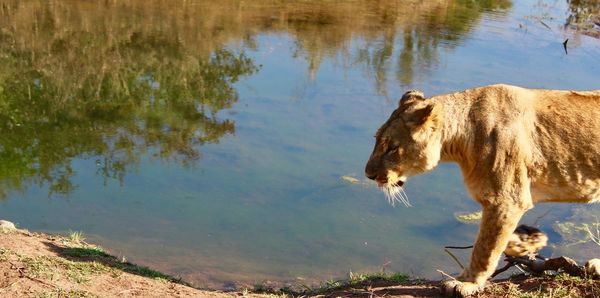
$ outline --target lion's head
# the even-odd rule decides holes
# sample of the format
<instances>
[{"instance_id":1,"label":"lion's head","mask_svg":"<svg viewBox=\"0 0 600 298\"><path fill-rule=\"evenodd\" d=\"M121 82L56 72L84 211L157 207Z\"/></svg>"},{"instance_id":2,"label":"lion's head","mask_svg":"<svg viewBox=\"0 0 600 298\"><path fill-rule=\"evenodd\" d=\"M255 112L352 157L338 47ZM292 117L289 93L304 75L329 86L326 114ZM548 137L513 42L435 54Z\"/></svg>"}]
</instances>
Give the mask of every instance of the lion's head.
<instances>
[{"instance_id":1,"label":"lion's head","mask_svg":"<svg viewBox=\"0 0 600 298\"><path fill-rule=\"evenodd\" d=\"M376 181L380 187L384 190L392 204L398 199L408 205L406 198L403 194L402 186L408 177L430 170L436 166L440 160L441 142L441 129L442 117L441 106L426 100L421 92L415 91L408 91L400 99L398 108L394 111L388 120L380 127L375 136L376 140L374 149L366 166L365 173L367 177Z\"/></svg>"}]
</instances>

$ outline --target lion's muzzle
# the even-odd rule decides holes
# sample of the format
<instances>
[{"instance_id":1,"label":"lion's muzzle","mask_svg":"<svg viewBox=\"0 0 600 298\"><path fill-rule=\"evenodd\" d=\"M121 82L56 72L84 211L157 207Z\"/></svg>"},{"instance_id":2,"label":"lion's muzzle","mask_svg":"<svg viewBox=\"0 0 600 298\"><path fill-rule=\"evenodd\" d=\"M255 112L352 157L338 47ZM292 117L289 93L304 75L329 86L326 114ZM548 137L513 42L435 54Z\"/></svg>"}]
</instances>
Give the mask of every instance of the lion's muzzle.
<instances>
[{"instance_id":1,"label":"lion's muzzle","mask_svg":"<svg viewBox=\"0 0 600 298\"><path fill-rule=\"evenodd\" d=\"M387 173L377 170L379 168L372 159L370 159L365 168L365 176L368 178L377 182L379 186L385 185L388 181Z\"/></svg>"}]
</instances>

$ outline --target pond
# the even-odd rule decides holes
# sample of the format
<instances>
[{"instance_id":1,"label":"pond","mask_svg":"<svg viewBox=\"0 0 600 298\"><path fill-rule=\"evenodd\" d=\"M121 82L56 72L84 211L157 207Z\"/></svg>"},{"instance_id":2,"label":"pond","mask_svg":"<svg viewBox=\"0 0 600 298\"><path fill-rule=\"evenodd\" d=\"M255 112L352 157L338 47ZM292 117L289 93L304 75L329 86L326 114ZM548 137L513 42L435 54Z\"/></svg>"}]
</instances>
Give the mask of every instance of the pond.
<instances>
[{"instance_id":1,"label":"pond","mask_svg":"<svg viewBox=\"0 0 600 298\"><path fill-rule=\"evenodd\" d=\"M199 287L226 289L262 283L307 284L346 277L351 272L403 272L416 277L439 278L436 268L452 274L460 270L443 250L443 245L467 245L473 242L478 226L458 221L454 214L479 210L464 189L460 172L455 164L442 164L433 172L409 180L405 188L413 207L390 206L379 189L363 177L364 166L372 149L374 132L394 109L402 92L417 88L431 95L499 82L538 88L567 89L600 89L600 40L590 37L596 31L588 17L600 8L562 1L364 1L331 2L327 1L176 1L49 1L0 1L0 216L30 230L65 234L81 230L89 242L98 243L112 253L132 261L180 277ZM582 261L599 250L576 225L600 223L600 205L581 206L549 204L536 206L522 221L549 232L551 244L543 253L547 255L567 254ZM468 251L457 255L467 263Z\"/></svg>"}]
</instances>

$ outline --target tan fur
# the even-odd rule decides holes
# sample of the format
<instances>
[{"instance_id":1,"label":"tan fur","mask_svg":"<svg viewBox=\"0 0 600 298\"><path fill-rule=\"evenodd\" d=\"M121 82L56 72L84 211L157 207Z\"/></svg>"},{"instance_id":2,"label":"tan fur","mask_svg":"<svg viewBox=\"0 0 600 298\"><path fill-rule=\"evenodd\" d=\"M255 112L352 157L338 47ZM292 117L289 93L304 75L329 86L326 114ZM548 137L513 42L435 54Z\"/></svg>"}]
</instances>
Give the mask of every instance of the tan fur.
<instances>
[{"instance_id":1,"label":"tan fur","mask_svg":"<svg viewBox=\"0 0 600 298\"><path fill-rule=\"evenodd\" d=\"M366 177L376 180L380 186L402 185L406 178L432 169L441 161L451 161L459 164L467 187L473 198L482 205L483 215L479 233L473 251L470 264L456 281L445 282L444 288L465 296L477 291L494 271L498 261L522 215L537 202L574 202L585 203L600 202L600 90L587 92L529 89L506 85L492 85L454 93L427 98L415 91L407 92L400 101L399 106L377 133L375 147L366 167Z\"/></svg>"}]
</instances>

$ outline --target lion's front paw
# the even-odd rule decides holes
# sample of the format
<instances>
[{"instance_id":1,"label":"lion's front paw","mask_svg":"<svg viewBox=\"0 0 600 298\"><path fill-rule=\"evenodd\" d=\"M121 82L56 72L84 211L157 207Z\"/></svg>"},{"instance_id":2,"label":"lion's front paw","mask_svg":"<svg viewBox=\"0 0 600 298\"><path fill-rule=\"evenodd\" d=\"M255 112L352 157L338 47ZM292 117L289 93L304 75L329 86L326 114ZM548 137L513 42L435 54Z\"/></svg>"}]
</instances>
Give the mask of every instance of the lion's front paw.
<instances>
[{"instance_id":1,"label":"lion's front paw","mask_svg":"<svg viewBox=\"0 0 600 298\"><path fill-rule=\"evenodd\" d=\"M475 283L469 282L463 282L456 280L448 280L443 282L441 287L441 291L444 296L455 297L467 297L476 293L483 287Z\"/></svg>"}]
</instances>

